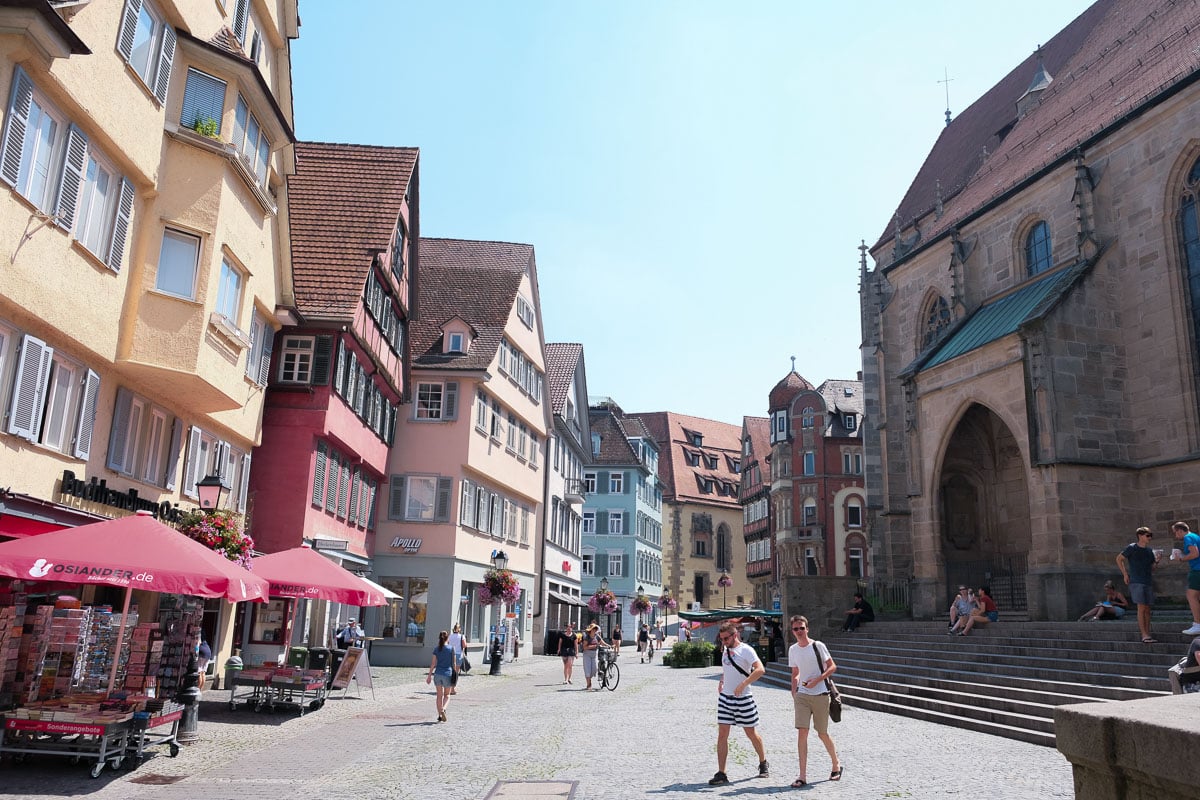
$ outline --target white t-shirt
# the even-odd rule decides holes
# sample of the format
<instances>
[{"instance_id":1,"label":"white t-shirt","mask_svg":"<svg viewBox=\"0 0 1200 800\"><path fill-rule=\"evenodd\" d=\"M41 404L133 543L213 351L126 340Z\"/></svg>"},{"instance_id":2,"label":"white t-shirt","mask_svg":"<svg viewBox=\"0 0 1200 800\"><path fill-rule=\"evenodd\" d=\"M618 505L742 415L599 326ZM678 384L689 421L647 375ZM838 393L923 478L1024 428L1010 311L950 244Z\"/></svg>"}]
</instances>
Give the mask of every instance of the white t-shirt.
<instances>
[{"instance_id":1,"label":"white t-shirt","mask_svg":"<svg viewBox=\"0 0 1200 800\"><path fill-rule=\"evenodd\" d=\"M456 656L461 657L463 650L463 635L458 632L453 632L449 634L448 641L449 646L454 650Z\"/></svg>"},{"instance_id":2,"label":"white t-shirt","mask_svg":"<svg viewBox=\"0 0 1200 800\"><path fill-rule=\"evenodd\" d=\"M723 684L722 692L733 696L735 688L744 681L753 671L759 660L758 656L751 646L743 642L731 650L722 647ZM730 658L734 659L745 673L745 675L730 663ZM741 697L751 693L752 684L743 691Z\"/></svg>"},{"instance_id":3,"label":"white t-shirt","mask_svg":"<svg viewBox=\"0 0 1200 800\"><path fill-rule=\"evenodd\" d=\"M798 669L797 684L797 693L812 695L821 695L828 691L824 681L818 682L807 687L803 685L804 681L814 679L821 675L825 670L825 666L830 657L824 644L811 639L809 644L803 647L794 642L789 649L788 660L789 666L793 669ZM820 662L814 654L814 648L819 647Z\"/></svg>"}]
</instances>

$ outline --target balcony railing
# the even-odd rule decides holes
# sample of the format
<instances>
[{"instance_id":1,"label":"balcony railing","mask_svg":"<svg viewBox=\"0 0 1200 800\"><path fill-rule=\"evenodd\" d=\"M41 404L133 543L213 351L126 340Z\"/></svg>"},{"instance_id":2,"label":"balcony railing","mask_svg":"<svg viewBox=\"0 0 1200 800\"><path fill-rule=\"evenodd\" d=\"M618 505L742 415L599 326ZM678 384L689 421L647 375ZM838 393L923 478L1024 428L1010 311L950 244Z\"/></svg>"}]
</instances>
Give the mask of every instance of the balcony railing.
<instances>
[{"instance_id":1,"label":"balcony railing","mask_svg":"<svg viewBox=\"0 0 1200 800\"><path fill-rule=\"evenodd\" d=\"M582 479L565 479L564 494L566 502L577 503L584 503L584 485Z\"/></svg>"}]
</instances>

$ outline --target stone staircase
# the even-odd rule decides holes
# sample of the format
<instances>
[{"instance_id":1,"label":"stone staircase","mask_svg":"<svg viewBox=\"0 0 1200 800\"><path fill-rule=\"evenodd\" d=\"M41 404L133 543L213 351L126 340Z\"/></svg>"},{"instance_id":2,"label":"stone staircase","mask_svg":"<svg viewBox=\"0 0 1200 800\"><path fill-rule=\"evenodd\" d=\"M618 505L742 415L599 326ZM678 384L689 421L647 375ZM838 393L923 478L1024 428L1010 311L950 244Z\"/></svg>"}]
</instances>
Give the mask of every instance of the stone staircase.
<instances>
[{"instance_id":1,"label":"stone staircase","mask_svg":"<svg viewBox=\"0 0 1200 800\"><path fill-rule=\"evenodd\" d=\"M1159 644L1142 645L1135 620L1060 623L1002 620L996 624L973 630L969 637L947 636L945 622L880 622L864 625L854 634L837 632L824 638L837 665L836 679L846 706L897 714L1054 747L1054 708L1060 705L1085 702L1105 702L1152 697L1170 693L1165 671L1185 654L1192 638L1178 633L1191 623L1188 614L1155 615L1153 628ZM768 666L763 682L787 688L791 685L786 655Z\"/></svg>"}]
</instances>

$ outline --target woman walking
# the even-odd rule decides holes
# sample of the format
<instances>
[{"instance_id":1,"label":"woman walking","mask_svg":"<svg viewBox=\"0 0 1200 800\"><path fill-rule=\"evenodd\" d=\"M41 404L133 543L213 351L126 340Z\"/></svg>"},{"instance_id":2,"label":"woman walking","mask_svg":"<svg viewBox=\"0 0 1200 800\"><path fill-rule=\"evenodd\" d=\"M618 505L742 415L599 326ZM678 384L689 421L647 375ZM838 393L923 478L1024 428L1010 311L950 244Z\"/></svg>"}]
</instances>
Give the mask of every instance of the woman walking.
<instances>
[{"instance_id":1,"label":"woman walking","mask_svg":"<svg viewBox=\"0 0 1200 800\"><path fill-rule=\"evenodd\" d=\"M456 664L460 671L463 656L468 643L464 633L461 632L460 623L454 623L448 642L448 643L453 650ZM450 694L455 696L459 671L456 671L452 684Z\"/></svg>"},{"instance_id":2,"label":"woman walking","mask_svg":"<svg viewBox=\"0 0 1200 800\"><path fill-rule=\"evenodd\" d=\"M584 691L593 691L592 681L597 672L599 647L604 643L597 623L592 622L586 630L582 646L583 654L583 666L586 684ZM600 691L597 687L594 691Z\"/></svg>"},{"instance_id":3,"label":"woman walking","mask_svg":"<svg viewBox=\"0 0 1200 800\"><path fill-rule=\"evenodd\" d=\"M577 651L576 640L572 624L568 623L560 636L558 648L558 655L562 658L563 666L564 684L569 685L572 681L573 666Z\"/></svg>"},{"instance_id":4,"label":"woman walking","mask_svg":"<svg viewBox=\"0 0 1200 800\"><path fill-rule=\"evenodd\" d=\"M841 780L843 770L834 743L828 732L830 695L825 681L838 669L823 642L808 639L808 622L804 616L792 616L791 629L796 640L789 650L789 662L794 706L800 776L790 785L794 788L807 786L807 743L810 726L815 727L819 738L825 746L832 763L831 781Z\"/></svg>"},{"instance_id":5,"label":"woman walking","mask_svg":"<svg viewBox=\"0 0 1200 800\"><path fill-rule=\"evenodd\" d=\"M449 633L443 630L439 634L439 640L437 645L434 649L427 677L427 684L432 682L435 687L436 693L437 721L442 722L447 722L446 709L454 680L458 673L458 664L454 650L448 643Z\"/></svg>"}]
</instances>

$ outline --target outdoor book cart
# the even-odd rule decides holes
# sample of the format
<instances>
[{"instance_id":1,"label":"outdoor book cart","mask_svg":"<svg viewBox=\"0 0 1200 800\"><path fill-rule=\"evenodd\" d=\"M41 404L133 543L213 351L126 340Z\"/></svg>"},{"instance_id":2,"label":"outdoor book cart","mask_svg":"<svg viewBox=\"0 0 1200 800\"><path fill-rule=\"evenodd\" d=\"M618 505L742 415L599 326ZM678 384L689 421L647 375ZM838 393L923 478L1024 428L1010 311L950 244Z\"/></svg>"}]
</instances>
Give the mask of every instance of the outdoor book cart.
<instances>
[{"instance_id":1,"label":"outdoor book cart","mask_svg":"<svg viewBox=\"0 0 1200 800\"><path fill-rule=\"evenodd\" d=\"M120 768L129 744L133 725L129 720L110 722L72 722L3 716L3 735L0 739L0 756L11 754L15 762L22 762L30 755L45 755L69 758L74 764L83 761L95 761L90 773L93 778L99 777L106 763L114 770Z\"/></svg>"},{"instance_id":2,"label":"outdoor book cart","mask_svg":"<svg viewBox=\"0 0 1200 800\"><path fill-rule=\"evenodd\" d=\"M132 736L127 746L126 756L134 761L133 766L139 766L143 761L145 748L168 745L170 757L175 758L181 750L177 738L183 711L180 707L172 711L155 715L145 712L135 712L132 724ZM164 728L164 726L170 726L164 730L155 730Z\"/></svg>"},{"instance_id":3,"label":"outdoor book cart","mask_svg":"<svg viewBox=\"0 0 1200 800\"><path fill-rule=\"evenodd\" d=\"M314 712L324 705L327 694L326 678L323 670L304 670L265 668L249 668L232 675L229 704L232 711L239 700L253 711L273 711L276 705L287 705L297 707L302 717L306 709Z\"/></svg>"}]
</instances>

